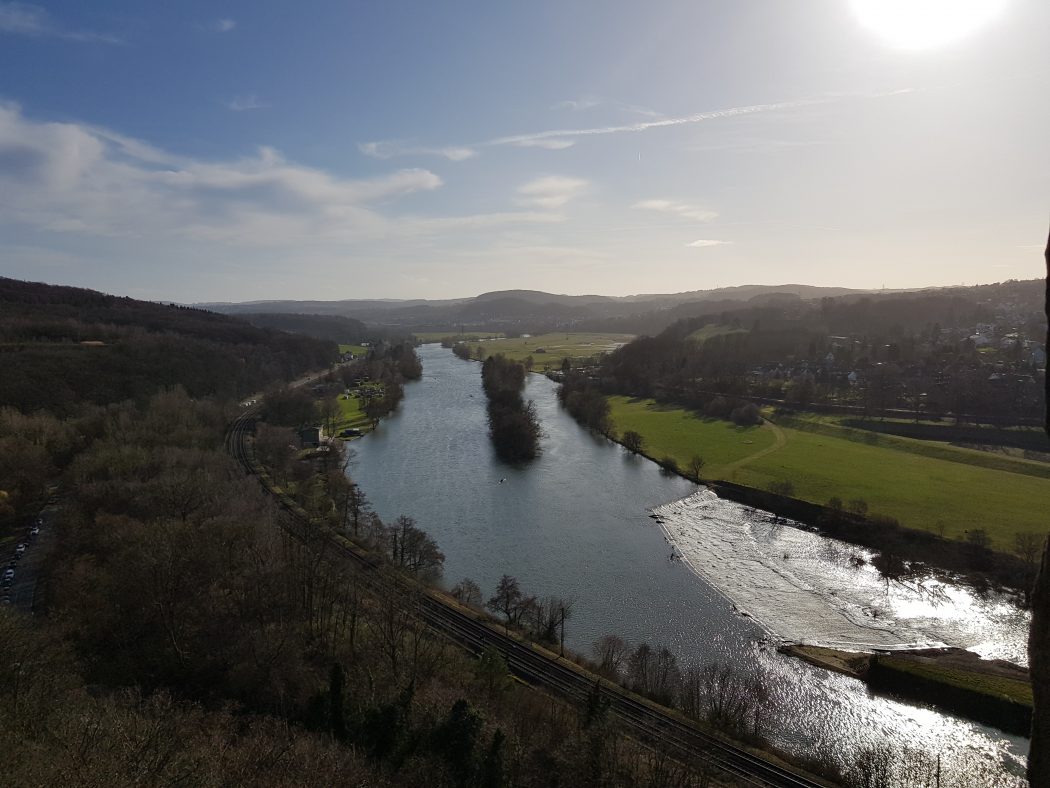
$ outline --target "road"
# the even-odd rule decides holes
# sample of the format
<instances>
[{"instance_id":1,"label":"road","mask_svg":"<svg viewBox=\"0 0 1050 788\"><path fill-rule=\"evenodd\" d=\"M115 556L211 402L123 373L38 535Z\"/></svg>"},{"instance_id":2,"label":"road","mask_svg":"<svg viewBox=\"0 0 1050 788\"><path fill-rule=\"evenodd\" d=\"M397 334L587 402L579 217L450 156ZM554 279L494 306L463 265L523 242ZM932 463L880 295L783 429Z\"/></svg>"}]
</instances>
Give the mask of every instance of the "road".
<instances>
[{"instance_id":1,"label":"road","mask_svg":"<svg viewBox=\"0 0 1050 788\"><path fill-rule=\"evenodd\" d=\"M440 593L417 585L407 579L378 572L379 562L341 536L329 532L324 537L334 549L386 591L402 592L416 604L418 613L434 629L475 655L493 647L503 655L512 673L529 684L545 688L574 702L583 703L599 684L596 676L531 644L520 641L453 603ZM737 784L747 785L818 788L829 784L798 773L745 748L702 729L682 717L642 699L613 684L601 682L601 692L608 701L610 710L632 735L655 746L684 763L706 762ZM315 528L300 509L274 491L259 474L248 440L262 406L256 405L247 408L230 426L226 436L226 450L251 474L256 475L267 490L291 516L281 526L297 539L303 539L305 530Z\"/></svg>"},{"instance_id":2,"label":"road","mask_svg":"<svg viewBox=\"0 0 1050 788\"><path fill-rule=\"evenodd\" d=\"M13 607L23 613L31 614L35 606L38 582L40 571L53 539L58 508L56 504L48 504L40 514L40 530L35 538L30 537L28 527L10 542L10 550L5 549L0 559L0 566L5 567L12 566L15 571L13 583L7 591L6 595ZM26 544L27 548L20 559L14 560L14 548L19 543Z\"/></svg>"}]
</instances>

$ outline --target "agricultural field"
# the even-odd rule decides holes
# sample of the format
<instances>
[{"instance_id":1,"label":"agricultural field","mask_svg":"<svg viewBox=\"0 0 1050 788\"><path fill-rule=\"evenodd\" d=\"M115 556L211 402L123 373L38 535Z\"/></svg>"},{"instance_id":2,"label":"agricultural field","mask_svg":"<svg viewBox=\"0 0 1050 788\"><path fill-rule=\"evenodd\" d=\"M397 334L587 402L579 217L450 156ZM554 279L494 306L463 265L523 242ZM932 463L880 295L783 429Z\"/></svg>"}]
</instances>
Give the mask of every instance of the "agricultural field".
<instances>
[{"instance_id":1,"label":"agricultural field","mask_svg":"<svg viewBox=\"0 0 1050 788\"><path fill-rule=\"evenodd\" d=\"M440 331L436 332L414 332L413 336L422 343L427 343L440 342L448 337L460 341L475 342L481 339L503 338L503 334L499 332L467 332L460 334L450 331Z\"/></svg>"},{"instance_id":2,"label":"agricultural field","mask_svg":"<svg viewBox=\"0 0 1050 788\"><path fill-rule=\"evenodd\" d=\"M707 461L703 476L765 489L772 483L790 481L798 498L821 504L836 496L847 503L858 498L867 502L870 513L896 517L904 527L928 530L952 538L965 538L967 530L984 529L998 550L1011 550L1016 532L1046 532L1045 502L1050 500L1050 483L1044 464L958 448L935 442L893 438L872 433L870 441L855 434L843 437L828 430L820 432L769 423L751 429L748 445L742 432L734 445L731 436L741 429L727 422L710 422L684 409L657 406L650 400L630 400L618 396L610 399L615 430L634 429L644 437L647 455L657 458L670 455L684 461L697 452Z\"/></svg>"},{"instance_id":3,"label":"agricultural field","mask_svg":"<svg viewBox=\"0 0 1050 788\"><path fill-rule=\"evenodd\" d=\"M1050 479L1050 463L1026 458L1023 452L1003 449L982 449L958 446L940 440L923 440L846 426L835 421L811 419L809 415L773 416L767 413L779 426L861 442L868 445L909 452L937 459L943 459L998 470L1002 470Z\"/></svg>"},{"instance_id":4,"label":"agricultural field","mask_svg":"<svg viewBox=\"0 0 1050 788\"><path fill-rule=\"evenodd\" d=\"M541 371L548 367L552 369L560 368L563 359L567 357L571 359L588 358L609 352L633 339L633 335L606 333L551 333L527 337L492 339L477 343L482 347L486 357L500 353L513 360L524 361L527 357L532 356L535 370Z\"/></svg>"},{"instance_id":5,"label":"agricultural field","mask_svg":"<svg viewBox=\"0 0 1050 788\"><path fill-rule=\"evenodd\" d=\"M339 350L340 354L349 352L353 353L355 357L362 357L367 354L368 348L361 345L349 344L339 344Z\"/></svg>"},{"instance_id":6,"label":"agricultural field","mask_svg":"<svg viewBox=\"0 0 1050 788\"><path fill-rule=\"evenodd\" d=\"M632 430L642 435L644 440L643 454L657 460L673 456L681 469L685 468L694 455L698 454L706 461L703 476L711 478L728 478L732 465L774 446L776 440L774 431L766 425L741 427L727 421L707 418L702 415L679 407L662 405L654 401L620 396L608 397L617 434Z\"/></svg>"}]
</instances>

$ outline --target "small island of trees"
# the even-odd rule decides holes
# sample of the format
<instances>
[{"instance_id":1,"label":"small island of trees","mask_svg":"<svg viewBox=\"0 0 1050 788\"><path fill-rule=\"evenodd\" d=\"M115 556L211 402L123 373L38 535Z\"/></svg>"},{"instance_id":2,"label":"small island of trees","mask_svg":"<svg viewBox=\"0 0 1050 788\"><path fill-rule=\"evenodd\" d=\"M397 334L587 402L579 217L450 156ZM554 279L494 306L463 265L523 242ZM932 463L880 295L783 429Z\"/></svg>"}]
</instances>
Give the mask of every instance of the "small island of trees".
<instances>
[{"instance_id":1,"label":"small island of trees","mask_svg":"<svg viewBox=\"0 0 1050 788\"><path fill-rule=\"evenodd\" d=\"M540 452L539 440L541 432L533 401L523 401L521 393L524 387L526 371L523 364L506 358L501 353L485 359L482 366L483 387L488 398L488 415L490 436L500 459L510 462L518 462L534 459Z\"/></svg>"}]
</instances>

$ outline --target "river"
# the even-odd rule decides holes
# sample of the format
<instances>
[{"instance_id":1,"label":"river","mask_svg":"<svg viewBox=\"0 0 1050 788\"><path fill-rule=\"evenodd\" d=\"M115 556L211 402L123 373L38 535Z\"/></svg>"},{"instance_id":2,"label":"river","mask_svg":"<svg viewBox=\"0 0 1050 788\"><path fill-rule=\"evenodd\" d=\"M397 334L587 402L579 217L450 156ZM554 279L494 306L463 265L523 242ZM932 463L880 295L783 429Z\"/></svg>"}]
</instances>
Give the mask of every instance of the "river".
<instances>
[{"instance_id":1,"label":"river","mask_svg":"<svg viewBox=\"0 0 1050 788\"><path fill-rule=\"evenodd\" d=\"M764 556L733 568L738 587L751 566L772 565L787 539L795 556L810 559L791 568L807 588L817 585L823 598L837 597L837 586L856 587L835 559L845 546L793 528L771 529L763 514L726 501L703 502L711 496L680 477L666 475L652 463L580 428L557 404L555 384L540 375L529 375L525 396L534 401L544 432L541 457L519 468L498 461L488 439L479 365L458 359L438 345L425 345L418 351L423 362L423 380L408 385L401 407L368 435L352 443L350 473L384 521L406 513L435 538L444 553L446 585L470 576L488 597L503 573L515 576L525 592L573 599L573 613L566 626L566 645L586 655L599 636L613 632L636 644L643 641L670 647L682 663L728 661L749 670L762 669L772 682L773 742L799 754L826 752L848 753L883 744L941 755L946 765L981 760L991 769L1020 772L1028 741L942 712L871 694L862 682L813 667L776 653L770 631L779 633L776 607L746 616L704 570L706 540L682 518L682 510L715 506L717 519L704 514L704 522L722 522L718 532L747 530L760 536ZM1019 651L1017 617L1000 616L1007 624L935 629L931 639L951 643L954 636L981 641L984 653L1010 657ZM941 585L942 595L954 607L980 605L958 588ZM907 595L886 596L883 609L894 599L909 613ZM869 612L878 607L851 598L847 604ZM933 614L923 607L917 615L945 619L943 605ZM661 529L650 515L654 508L665 522ZM975 616L948 616L949 620L973 620ZM922 639L910 629L908 640Z\"/></svg>"}]
</instances>

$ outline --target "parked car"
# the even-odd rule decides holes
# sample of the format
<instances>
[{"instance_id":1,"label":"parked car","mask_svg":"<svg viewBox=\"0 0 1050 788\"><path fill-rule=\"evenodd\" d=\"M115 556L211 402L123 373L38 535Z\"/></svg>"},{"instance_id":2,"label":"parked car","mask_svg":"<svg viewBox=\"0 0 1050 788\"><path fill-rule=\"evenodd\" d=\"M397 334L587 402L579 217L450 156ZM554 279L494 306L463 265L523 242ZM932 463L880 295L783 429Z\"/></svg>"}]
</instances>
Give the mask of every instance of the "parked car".
<instances>
[{"instance_id":1,"label":"parked car","mask_svg":"<svg viewBox=\"0 0 1050 788\"><path fill-rule=\"evenodd\" d=\"M25 551L27 547L26 543L21 543L16 546L15 552L15 556L20 557Z\"/></svg>"}]
</instances>

